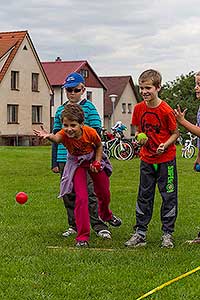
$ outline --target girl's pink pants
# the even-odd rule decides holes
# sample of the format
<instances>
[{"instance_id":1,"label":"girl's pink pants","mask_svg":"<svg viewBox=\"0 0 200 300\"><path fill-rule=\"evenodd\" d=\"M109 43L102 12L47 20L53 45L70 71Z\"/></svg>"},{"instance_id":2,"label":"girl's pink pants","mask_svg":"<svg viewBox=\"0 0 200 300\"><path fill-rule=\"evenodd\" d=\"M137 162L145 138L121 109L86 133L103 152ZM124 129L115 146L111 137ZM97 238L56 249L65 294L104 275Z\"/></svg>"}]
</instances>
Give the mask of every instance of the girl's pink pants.
<instances>
[{"instance_id":1,"label":"girl's pink pants","mask_svg":"<svg viewBox=\"0 0 200 300\"><path fill-rule=\"evenodd\" d=\"M88 241L90 234L90 222L88 206L88 197L87 176L88 168L81 166L79 166L76 170L73 178L74 190L76 196L75 205L75 212L74 210L76 224L77 228L77 234L76 241ZM112 217L112 212L109 208L110 200L110 185L109 178L103 169L100 173L96 173L89 171L89 173L93 181L94 186L94 190L97 196L98 200L98 213L100 217L103 221L109 221Z\"/></svg>"}]
</instances>

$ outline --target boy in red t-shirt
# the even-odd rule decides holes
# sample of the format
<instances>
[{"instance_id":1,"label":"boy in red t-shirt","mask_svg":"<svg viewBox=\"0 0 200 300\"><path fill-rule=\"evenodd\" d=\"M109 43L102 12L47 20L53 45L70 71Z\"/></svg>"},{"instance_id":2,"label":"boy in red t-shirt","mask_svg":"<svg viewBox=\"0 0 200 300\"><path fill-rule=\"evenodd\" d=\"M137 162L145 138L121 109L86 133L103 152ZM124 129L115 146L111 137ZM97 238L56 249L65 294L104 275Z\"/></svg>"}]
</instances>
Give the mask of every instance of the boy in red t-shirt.
<instances>
[{"instance_id":1,"label":"boy in red t-shirt","mask_svg":"<svg viewBox=\"0 0 200 300\"><path fill-rule=\"evenodd\" d=\"M144 101L135 106L132 117L132 123L136 128L136 136L142 132L146 134L146 138L142 138L140 142L142 146L140 152L140 181L136 207L136 219L135 232L129 240L124 245L128 247L146 246L146 234L149 223L152 217L156 183L158 184L158 188L162 198L161 215L162 229L163 233L162 238L162 247L173 248L172 234L174 230L175 221L177 216L177 181L176 158L176 151L175 142L179 135L173 110L169 105L158 97L158 93L161 88L161 76L158 71L149 69L143 72L139 78L139 89Z\"/></svg>"},{"instance_id":2,"label":"boy in red t-shirt","mask_svg":"<svg viewBox=\"0 0 200 300\"><path fill-rule=\"evenodd\" d=\"M42 127L42 130L34 130L34 133L38 136L56 143L62 143L68 149L68 162L65 166L62 177L59 197L72 192L73 188L76 196L75 203L75 220L77 228L76 245L78 247L88 247L88 242L90 234L90 225L88 205L87 171L90 175L94 184L94 190L98 198L99 210L99 215L103 221L107 221L111 220L113 216L112 212L109 208L110 201L109 178L112 172L112 168L107 158L108 157L103 158L103 149L101 140L95 129L94 129L83 124L84 120L84 113L80 105L76 104L67 104L64 109L61 116L63 127L60 131L55 134L48 133Z\"/></svg>"}]
</instances>

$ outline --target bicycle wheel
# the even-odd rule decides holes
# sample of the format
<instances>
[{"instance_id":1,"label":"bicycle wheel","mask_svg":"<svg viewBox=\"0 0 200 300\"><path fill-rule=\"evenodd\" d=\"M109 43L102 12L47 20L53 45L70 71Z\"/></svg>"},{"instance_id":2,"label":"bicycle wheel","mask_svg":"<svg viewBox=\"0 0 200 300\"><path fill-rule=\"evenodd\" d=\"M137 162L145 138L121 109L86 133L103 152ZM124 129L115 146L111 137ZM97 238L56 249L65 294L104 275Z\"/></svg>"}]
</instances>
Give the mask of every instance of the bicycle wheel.
<instances>
[{"instance_id":1,"label":"bicycle wheel","mask_svg":"<svg viewBox=\"0 0 200 300\"><path fill-rule=\"evenodd\" d=\"M195 147L192 145L187 148L186 149L184 153L184 157L187 159L192 158L194 156L195 152Z\"/></svg>"},{"instance_id":2,"label":"bicycle wheel","mask_svg":"<svg viewBox=\"0 0 200 300\"><path fill-rule=\"evenodd\" d=\"M113 153L115 158L119 160L127 160L133 157L133 150L132 146L129 142L125 142L121 141L120 143L115 146Z\"/></svg>"}]
</instances>

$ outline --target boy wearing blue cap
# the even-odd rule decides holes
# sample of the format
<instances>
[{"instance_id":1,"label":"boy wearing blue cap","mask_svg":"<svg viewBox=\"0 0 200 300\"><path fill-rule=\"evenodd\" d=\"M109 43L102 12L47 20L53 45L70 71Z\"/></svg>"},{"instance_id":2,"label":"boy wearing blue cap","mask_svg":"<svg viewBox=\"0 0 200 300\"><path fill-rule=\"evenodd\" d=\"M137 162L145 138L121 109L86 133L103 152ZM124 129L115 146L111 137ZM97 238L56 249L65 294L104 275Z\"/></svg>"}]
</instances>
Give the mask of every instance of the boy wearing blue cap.
<instances>
[{"instance_id":1,"label":"boy wearing blue cap","mask_svg":"<svg viewBox=\"0 0 200 300\"><path fill-rule=\"evenodd\" d=\"M59 106L55 114L53 132L54 134L62 129L61 114L64 109L65 105L69 103L79 103L83 110L85 119L84 123L89 126L95 129L99 135L101 132L101 121L98 113L95 107L91 101L82 98L85 91L85 83L84 79L81 74L75 72L68 75L65 80L63 87L65 90L68 100L63 105ZM91 225L97 235L105 239L111 239L111 234L107 226L98 216L98 204L96 196L94 192L93 185L91 180L88 175L88 185L89 207L90 219ZM69 227L63 234L64 238L77 233L74 215L75 195L72 193L63 197L64 204L67 212ZM62 177L63 170L67 159L67 152L65 147L61 144L57 145L53 144L52 151L52 170L54 171L58 168ZM110 221L109 219L109 223L113 226L121 226L121 220L113 215Z\"/></svg>"}]
</instances>

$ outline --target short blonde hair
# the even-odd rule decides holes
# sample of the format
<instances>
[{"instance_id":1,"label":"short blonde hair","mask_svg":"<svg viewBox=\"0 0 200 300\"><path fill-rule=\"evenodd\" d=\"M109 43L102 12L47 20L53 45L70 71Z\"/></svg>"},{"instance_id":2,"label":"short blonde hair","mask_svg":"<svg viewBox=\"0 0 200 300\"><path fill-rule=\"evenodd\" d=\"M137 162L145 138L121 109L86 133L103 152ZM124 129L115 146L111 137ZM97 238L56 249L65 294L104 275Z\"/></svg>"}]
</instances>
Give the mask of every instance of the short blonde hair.
<instances>
[{"instance_id":1,"label":"short blonde hair","mask_svg":"<svg viewBox=\"0 0 200 300\"><path fill-rule=\"evenodd\" d=\"M146 81L151 80L153 85L157 88L161 86L162 78L161 73L156 70L151 69L144 71L139 77L138 82L141 83L145 82Z\"/></svg>"}]
</instances>

